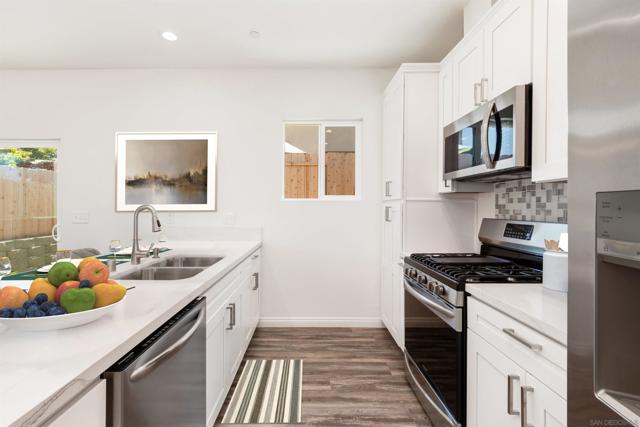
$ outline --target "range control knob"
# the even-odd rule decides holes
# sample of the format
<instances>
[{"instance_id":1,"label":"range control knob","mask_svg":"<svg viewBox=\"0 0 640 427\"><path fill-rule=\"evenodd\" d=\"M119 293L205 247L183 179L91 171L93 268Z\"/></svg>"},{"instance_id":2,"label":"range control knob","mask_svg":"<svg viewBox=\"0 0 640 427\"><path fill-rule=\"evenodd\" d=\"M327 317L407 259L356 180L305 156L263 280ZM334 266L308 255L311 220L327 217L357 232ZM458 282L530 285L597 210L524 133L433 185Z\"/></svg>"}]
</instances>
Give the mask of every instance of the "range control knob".
<instances>
[{"instance_id":1,"label":"range control knob","mask_svg":"<svg viewBox=\"0 0 640 427\"><path fill-rule=\"evenodd\" d=\"M435 282L431 281L428 283L428 287L429 291L433 292L436 285Z\"/></svg>"},{"instance_id":2,"label":"range control knob","mask_svg":"<svg viewBox=\"0 0 640 427\"><path fill-rule=\"evenodd\" d=\"M443 285L438 284L438 285L435 286L434 293L439 296L441 296L445 295L445 289Z\"/></svg>"},{"instance_id":3,"label":"range control knob","mask_svg":"<svg viewBox=\"0 0 640 427\"><path fill-rule=\"evenodd\" d=\"M418 276L418 283L421 284L425 284L427 283L427 279L426 276Z\"/></svg>"},{"instance_id":4,"label":"range control knob","mask_svg":"<svg viewBox=\"0 0 640 427\"><path fill-rule=\"evenodd\" d=\"M417 277L417 271L414 269L410 269L409 274L410 277L414 279Z\"/></svg>"}]
</instances>

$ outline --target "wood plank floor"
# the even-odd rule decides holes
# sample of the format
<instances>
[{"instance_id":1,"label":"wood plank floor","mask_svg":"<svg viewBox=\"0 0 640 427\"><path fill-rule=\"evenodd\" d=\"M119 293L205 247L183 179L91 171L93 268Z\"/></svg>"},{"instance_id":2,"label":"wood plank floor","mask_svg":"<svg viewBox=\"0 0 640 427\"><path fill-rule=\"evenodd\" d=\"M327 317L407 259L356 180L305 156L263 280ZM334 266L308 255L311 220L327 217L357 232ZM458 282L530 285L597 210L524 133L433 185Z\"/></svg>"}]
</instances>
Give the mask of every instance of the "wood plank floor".
<instances>
[{"instance_id":1,"label":"wood plank floor","mask_svg":"<svg viewBox=\"0 0 640 427\"><path fill-rule=\"evenodd\" d=\"M292 426L415 427L432 426L405 378L402 354L386 329L320 328L260 328L256 332L244 359L259 359L298 358L303 360L302 424L286 424ZM216 425L219 425L235 386L235 382L221 411Z\"/></svg>"}]
</instances>

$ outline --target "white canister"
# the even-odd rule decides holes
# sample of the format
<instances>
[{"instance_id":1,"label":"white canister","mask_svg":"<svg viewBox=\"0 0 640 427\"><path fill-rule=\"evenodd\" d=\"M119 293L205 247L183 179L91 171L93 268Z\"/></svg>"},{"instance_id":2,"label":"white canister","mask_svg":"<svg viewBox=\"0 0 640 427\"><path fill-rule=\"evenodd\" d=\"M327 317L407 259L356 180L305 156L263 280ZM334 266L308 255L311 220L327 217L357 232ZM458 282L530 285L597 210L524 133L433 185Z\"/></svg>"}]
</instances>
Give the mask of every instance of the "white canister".
<instances>
[{"instance_id":1,"label":"white canister","mask_svg":"<svg viewBox=\"0 0 640 427\"><path fill-rule=\"evenodd\" d=\"M544 288L555 291L564 292L568 292L568 252L545 251L543 255L543 284Z\"/></svg>"}]
</instances>

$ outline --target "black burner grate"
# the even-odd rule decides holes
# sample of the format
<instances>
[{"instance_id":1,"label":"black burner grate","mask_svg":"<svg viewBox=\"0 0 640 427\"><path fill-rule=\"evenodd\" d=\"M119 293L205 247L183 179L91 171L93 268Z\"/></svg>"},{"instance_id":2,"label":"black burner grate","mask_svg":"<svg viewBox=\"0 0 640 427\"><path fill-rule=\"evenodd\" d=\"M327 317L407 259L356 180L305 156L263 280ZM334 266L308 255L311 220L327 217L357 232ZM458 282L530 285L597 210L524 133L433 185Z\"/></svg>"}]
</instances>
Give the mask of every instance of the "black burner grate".
<instances>
[{"instance_id":1,"label":"black burner grate","mask_svg":"<svg viewBox=\"0 0 640 427\"><path fill-rule=\"evenodd\" d=\"M537 283L542 282L542 271L537 269L519 265L501 258L489 258L474 254L461 253L463 254L412 254L411 258L430 270L435 271L448 278L460 283L466 282L471 283L503 283L508 282ZM455 262L441 262L442 258L452 259L456 258Z\"/></svg>"}]
</instances>

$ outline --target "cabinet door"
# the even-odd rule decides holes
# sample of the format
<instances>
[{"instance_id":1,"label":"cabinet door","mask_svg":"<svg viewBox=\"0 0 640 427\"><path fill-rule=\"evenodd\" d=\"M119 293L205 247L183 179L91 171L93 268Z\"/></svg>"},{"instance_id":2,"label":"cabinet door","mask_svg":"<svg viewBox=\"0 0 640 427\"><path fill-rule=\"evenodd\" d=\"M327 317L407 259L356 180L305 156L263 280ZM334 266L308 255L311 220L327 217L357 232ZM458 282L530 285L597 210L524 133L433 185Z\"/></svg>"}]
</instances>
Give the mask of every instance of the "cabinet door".
<instances>
[{"instance_id":1,"label":"cabinet door","mask_svg":"<svg viewBox=\"0 0 640 427\"><path fill-rule=\"evenodd\" d=\"M68 427L72 426L95 427L106 427L106 380L103 379L74 401L72 406L67 409L52 422L48 425L52 427Z\"/></svg>"},{"instance_id":2,"label":"cabinet door","mask_svg":"<svg viewBox=\"0 0 640 427\"><path fill-rule=\"evenodd\" d=\"M403 118L404 107L403 102L403 95L404 81L403 76L399 76L391 84L385 94L383 109L383 157L382 161L383 165L383 179L382 188L384 200L393 200L402 198L403 150L403 133L404 129Z\"/></svg>"},{"instance_id":3,"label":"cabinet door","mask_svg":"<svg viewBox=\"0 0 640 427\"><path fill-rule=\"evenodd\" d=\"M533 76L532 111L532 180L537 182L564 180L568 179L568 110L567 77L567 0L535 0L533 12Z\"/></svg>"},{"instance_id":4,"label":"cabinet door","mask_svg":"<svg viewBox=\"0 0 640 427\"><path fill-rule=\"evenodd\" d=\"M383 229L383 263L391 265L395 265L403 259L402 256L403 251L402 240L403 225L402 224L402 203L398 201L399 202L385 203L383 207L384 224Z\"/></svg>"},{"instance_id":5,"label":"cabinet door","mask_svg":"<svg viewBox=\"0 0 640 427\"><path fill-rule=\"evenodd\" d=\"M218 412L220 409L226 395L226 391L224 353L226 318L226 306L222 306L214 313L208 317L206 325L206 397L207 419L207 426L213 426Z\"/></svg>"},{"instance_id":6,"label":"cabinet door","mask_svg":"<svg viewBox=\"0 0 640 427\"><path fill-rule=\"evenodd\" d=\"M392 318L393 328L395 332L393 336L398 346L402 349L404 349L404 279L403 266L397 265L392 268Z\"/></svg>"},{"instance_id":7,"label":"cabinet door","mask_svg":"<svg viewBox=\"0 0 640 427\"><path fill-rule=\"evenodd\" d=\"M467 328L467 427L520 427L519 411L520 407L520 388L526 380L524 370L471 330Z\"/></svg>"},{"instance_id":8,"label":"cabinet door","mask_svg":"<svg viewBox=\"0 0 640 427\"><path fill-rule=\"evenodd\" d=\"M252 334L259 322L261 309L261 295L262 291L261 274L261 256L259 252L257 252L252 255L252 281L250 289L251 301L250 322Z\"/></svg>"},{"instance_id":9,"label":"cabinet door","mask_svg":"<svg viewBox=\"0 0 640 427\"><path fill-rule=\"evenodd\" d=\"M238 290L229 298L228 302L225 306L225 318L224 323L225 327L224 342L224 362L225 384L228 385L232 382L236 372L243 358L244 343L246 338L246 333L243 318L243 301L244 291L248 285L249 280L249 276L243 276L237 279L243 282L239 284L232 284L232 286L237 286Z\"/></svg>"},{"instance_id":10,"label":"cabinet door","mask_svg":"<svg viewBox=\"0 0 640 427\"><path fill-rule=\"evenodd\" d=\"M454 97L453 110L453 121L460 117L476 108L479 104L480 100L479 86L483 77L483 35L482 31L477 31L465 39L462 45L457 48L452 58L453 64L453 93Z\"/></svg>"},{"instance_id":11,"label":"cabinet door","mask_svg":"<svg viewBox=\"0 0 640 427\"><path fill-rule=\"evenodd\" d=\"M529 387L526 398L527 404L526 424L538 427L563 427L567 426L567 404L565 400L533 376L527 373L526 384Z\"/></svg>"},{"instance_id":12,"label":"cabinet door","mask_svg":"<svg viewBox=\"0 0 640 427\"><path fill-rule=\"evenodd\" d=\"M485 71L482 91L484 101L497 96L516 85L530 83L532 79L531 60L532 56L531 45L532 0L504 0L496 6L495 14L484 25L484 52L485 58L484 63Z\"/></svg>"},{"instance_id":13,"label":"cabinet door","mask_svg":"<svg viewBox=\"0 0 640 427\"><path fill-rule=\"evenodd\" d=\"M443 179L444 171L444 149L443 130L445 126L452 122L454 117L453 108L454 101L453 92L453 64L449 61L442 63L439 75L439 113L438 140L437 144L438 148L438 191L441 193L447 193L452 192L452 188L451 181Z\"/></svg>"},{"instance_id":14,"label":"cabinet door","mask_svg":"<svg viewBox=\"0 0 640 427\"><path fill-rule=\"evenodd\" d=\"M388 264L383 264L382 269L382 274L380 298L381 317L386 327L394 337L396 333L393 321L393 268Z\"/></svg>"}]
</instances>

